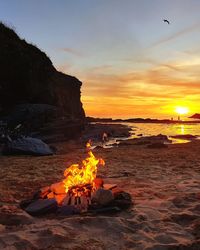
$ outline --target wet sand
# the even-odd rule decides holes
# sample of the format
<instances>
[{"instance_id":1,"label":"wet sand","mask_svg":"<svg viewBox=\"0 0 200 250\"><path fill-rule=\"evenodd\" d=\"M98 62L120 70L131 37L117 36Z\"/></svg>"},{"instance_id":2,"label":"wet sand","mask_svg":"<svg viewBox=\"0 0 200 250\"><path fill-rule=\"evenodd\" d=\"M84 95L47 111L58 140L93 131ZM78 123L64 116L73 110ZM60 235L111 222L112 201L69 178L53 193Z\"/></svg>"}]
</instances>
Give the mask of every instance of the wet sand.
<instances>
[{"instance_id":1,"label":"wet sand","mask_svg":"<svg viewBox=\"0 0 200 250\"><path fill-rule=\"evenodd\" d=\"M105 183L115 183L121 188L132 195L134 203L133 207L126 211L113 215L82 215L67 217L44 217L38 218L30 216L19 208L19 202L32 196L39 188L53 183L62 180L65 167L80 160L85 157L85 151L83 143L73 141L56 145L58 150L57 155L44 157L16 156L5 157L1 155L0 168L0 244L0 249L60 249L111 249L174 250L200 249L200 140L184 144L176 144L160 149L151 149L143 145L129 145L110 148L98 148L94 150L94 154L105 159L106 166L99 168L98 175L104 179Z\"/></svg>"}]
</instances>

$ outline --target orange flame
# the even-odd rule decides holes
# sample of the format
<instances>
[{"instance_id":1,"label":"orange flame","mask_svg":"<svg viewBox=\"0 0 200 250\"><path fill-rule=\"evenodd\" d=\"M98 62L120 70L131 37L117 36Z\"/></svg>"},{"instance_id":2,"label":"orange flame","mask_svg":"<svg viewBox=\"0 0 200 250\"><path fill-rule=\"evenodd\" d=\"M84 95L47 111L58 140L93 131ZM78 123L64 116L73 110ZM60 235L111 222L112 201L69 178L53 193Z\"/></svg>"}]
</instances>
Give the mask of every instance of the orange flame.
<instances>
[{"instance_id":1,"label":"orange flame","mask_svg":"<svg viewBox=\"0 0 200 250\"><path fill-rule=\"evenodd\" d=\"M73 164L68 168L64 171L64 174L65 178L63 181L66 192L67 193L69 189L76 186L90 184L94 187L94 181L96 177L97 173L97 168L98 164L105 165L105 163L103 159L97 159L94 155L91 150L91 142L89 141L86 145L88 156L86 159L82 160L82 162L81 166L78 164Z\"/></svg>"}]
</instances>

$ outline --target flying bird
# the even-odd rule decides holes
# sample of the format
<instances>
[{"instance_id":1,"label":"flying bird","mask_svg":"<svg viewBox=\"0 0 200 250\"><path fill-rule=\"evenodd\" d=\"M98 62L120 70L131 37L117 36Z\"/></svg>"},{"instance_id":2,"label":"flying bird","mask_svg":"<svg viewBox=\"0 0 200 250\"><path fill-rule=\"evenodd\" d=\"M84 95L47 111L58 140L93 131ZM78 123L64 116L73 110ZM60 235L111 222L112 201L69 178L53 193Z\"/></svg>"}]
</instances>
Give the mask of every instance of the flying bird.
<instances>
[{"instance_id":1,"label":"flying bird","mask_svg":"<svg viewBox=\"0 0 200 250\"><path fill-rule=\"evenodd\" d=\"M165 22L169 24L171 23L166 19L163 19L163 22Z\"/></svg>"}]
</instances>

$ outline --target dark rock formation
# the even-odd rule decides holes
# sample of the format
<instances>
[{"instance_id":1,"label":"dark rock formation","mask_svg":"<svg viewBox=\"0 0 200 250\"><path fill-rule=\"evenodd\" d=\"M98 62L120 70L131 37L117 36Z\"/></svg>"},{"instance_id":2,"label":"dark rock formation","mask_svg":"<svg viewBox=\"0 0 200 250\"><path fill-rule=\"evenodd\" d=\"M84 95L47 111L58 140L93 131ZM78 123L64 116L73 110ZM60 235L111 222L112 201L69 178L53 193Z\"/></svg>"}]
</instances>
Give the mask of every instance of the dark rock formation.
<instances>
[{"instance_id":1,"label":"dark rock formation","mask_svg":"<svg viewBox=\"0 0 200 250\"><path fill-rule=\"evenodd\" d=\"M129 137L131 134L131 128L125 125L121 124L108 124L99 123L97 124L88 124L90 125L86 126L85 135L81 138L85 141L89 141L87 140L92 139L93 142L97 141L98 142L100 141L101 143L102 139L103 133L106 133L108 137L108 139L124 137Z\"/></svg>"},{"instance_id":2,"label":"dark rock formation","mask_svg":"<svg viewBox=\"0 0 200 250\"><path fill-rule=\"evenodd\" d=\"M43 123L50 121L51 122L53 118L57 118L58 117L59 109L56 107L51 105L45 104L19 104L21 105L16 105L9 113L7 116L3 117L3 121L4 120L8 123L9 127L14 127L20 123L25 124L31 124L32 129L36 128L41 127Z\"/></svg>"},{"instance_id":3,"label":"dark rock formation","mask_svg":"<svg viewBox=\"0 0 200 250\"><path fill-rule=\"evenodd\" d=\"M56 114L61 117L65 117L70 120L75 120L84 121L85 116L80 99L80 88L82 83L76 78L57 71L52 64L51 60L47 56L46 54L33 45L28 43L24 40L20 39L18 35L13 30L1 23L0 24L0 113L5 116L18 105L25 104L29 105L34 104L50 105L57 108Z\"/></svg>"},{"instance_id":4,"label":"dark rock formation","mask_svg":"<svg viewBox=\"0 0 200 250\"><path fill-rule=\"evenodd\" d=\"M196 119L200 119L200 114L199 113L195 113L195 114L189 117L189 118Z\"/></svg>"},{"instance_id":5,"label":"dark rock formation","mask_svg":"<svg viewBox=\"0 0 200 250\"><path fill-rule=\"evenodd\" d=\"M137 145L150 145L151 148L158 148L165 147L164 143L171 143L172 141L168 139L169 138L165 135L159 134L160 135L150 136L146 136L137 138L129 139L125 141L120 142L120 146Z\"/></svg>"},{"instance_id":6,"label":"dark rock formation","mask_svg":"<svg viewBox=\"0 0 200 250\"><path fill-rule=\"evenodd\" d=\"M189 140L193 140L198 138L199 137L194 135L188 134L184 134L186 135L178 135L170 136L171 138L178 139Z\"/></svg>"}]
</instances>

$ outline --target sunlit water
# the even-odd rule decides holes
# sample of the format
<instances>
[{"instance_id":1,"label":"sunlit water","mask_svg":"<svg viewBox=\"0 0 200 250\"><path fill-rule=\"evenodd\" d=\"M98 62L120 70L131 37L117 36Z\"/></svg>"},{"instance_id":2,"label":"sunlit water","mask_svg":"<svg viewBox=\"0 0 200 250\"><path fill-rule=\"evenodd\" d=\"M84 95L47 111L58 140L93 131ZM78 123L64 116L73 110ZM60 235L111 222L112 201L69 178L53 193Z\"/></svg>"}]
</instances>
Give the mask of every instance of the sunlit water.
<instances>
[{"instance_id":1,"label":"sunlit water","mask_svg":"<svg viewBox=\"0 0 200 250\"><path fill-rule=\"evenodd\" d=\"M174 142L172 143L181 143L188 142L188 140L176 139L171 138L171 136L178 135L185 135L189 134L191 135L200 136L200 124L195 123L189 124L167 124L149 123L124 123L124 124L129 126L133 129L132 130L133 133L131 137L133 138L137 138L139 134L142 134L144 136L148 136L161 134L166 135Z\"/></svg>"},{"instance_id":2,"label":"sunlit water","mask_svg":"<svg viewBox=\"0 0 200 250\"><path fill-rule=\"evenodd\" d=\"M198 136L198 139L200 139L200 124L195 123L187 124L168 124L148 123L120 123L129 126L131 129L131 136L128 138L119 138L123 140L131 138L137 138L143 136L149 136L156 135L160 134L167 135L172 142L173 143L186 143L190 141L188 140L171 138L171 136L178 135L186 135L188 134ZM104 147L112 147L112 143L117 143L117 139L120 139L118 138L114 138L108 142Z\"/></svg>"}]
</instances>

